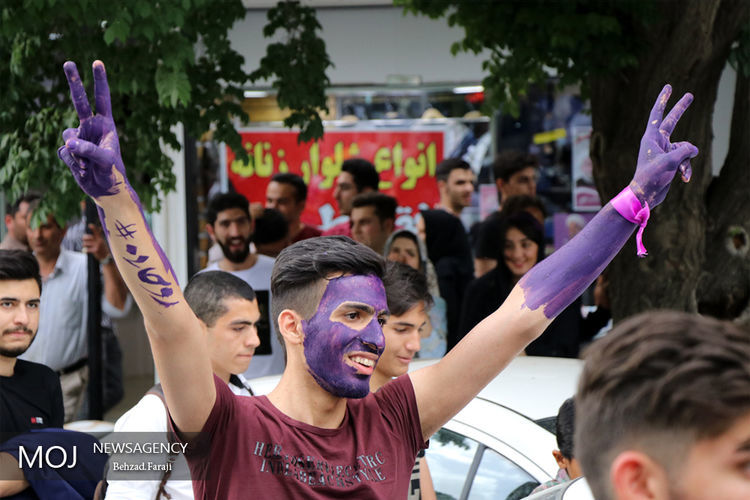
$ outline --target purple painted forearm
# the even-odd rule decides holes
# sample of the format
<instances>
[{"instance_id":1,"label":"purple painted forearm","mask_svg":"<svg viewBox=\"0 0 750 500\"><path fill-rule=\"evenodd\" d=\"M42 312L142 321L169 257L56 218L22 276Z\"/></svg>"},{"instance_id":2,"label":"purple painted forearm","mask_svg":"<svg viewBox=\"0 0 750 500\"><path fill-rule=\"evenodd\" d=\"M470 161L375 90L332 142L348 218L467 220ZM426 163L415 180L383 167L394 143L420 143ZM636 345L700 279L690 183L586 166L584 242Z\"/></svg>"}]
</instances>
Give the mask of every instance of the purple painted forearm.
<instances>
[{"instance_id":1,"label":"purple painted forearm","mask_svg":"<svg viewBox=\"0 0 750 500\"><path fill-rule=\"evenodd\" d=\"M92 111L77 69L74 63L67 61L64 66L70 89L72 100L80 121L79 127L68 129L63 132L64 145L58 151L58 155L68 166L76 181L84 192L97 201L99 217L112 248L113 238L123 238L129 255L121 258L138 269L137 278L152 298L162 306L169 307L179 302L167 299L174 296L177 279L169 261L148 227L139 198L128 181L122 159L116 127L113 118L106 72L102 61L95 61L93 65L95 92L96 116ZM106 222L107 217L100 204L103 200L118 195L126 191L139 213L133 217L140 220L115 220L112 232ZM146 262L153 254L147 244L138 249L133 243L136 227L142 222L160 263L153 260ZM110 214L113 218L120 214ZM118 172L122 179L118 181Z\"/></svg>"},{"instance_id":2,"label":"purple painted forearm","mask_svg":"<svg viewBox=\"0 0 750 500\"><path fill-rule=\"evenodd\" d=\"M626 242L637 226L623 217L609 202L586 226L574 239L530 270L520 281L519 285L524 292L525 306L533 311L541 307L546 318L553 318L572 302L590 285L609 263ZM665 199L675 174L679 169L683 181L687 182L691 176L690 159L698 155L698 149L688 142L670 143L670 136L677 122L693 100L692 94L686 93L664 118L663 115L672 90L670 85L665 85L652 108L646 130L641 140L636 171L629 187L642 206L646 203L652 210Z\"/></svg>"},{"instance_id":3,"label":"purple painted forearm","mask_svg":"<svg viewBox=\"0 0 750 500\"><path fill-rule=\"evenodd\" d=\"M585 227L581 232L565 245L531 269L518 283L524 291L526 307L533 310L543 307L543 312L547 318L553 318L576 299L597 277L624 245L637 226L626 220L608 203Z\"/></svg>"}]
</instances>

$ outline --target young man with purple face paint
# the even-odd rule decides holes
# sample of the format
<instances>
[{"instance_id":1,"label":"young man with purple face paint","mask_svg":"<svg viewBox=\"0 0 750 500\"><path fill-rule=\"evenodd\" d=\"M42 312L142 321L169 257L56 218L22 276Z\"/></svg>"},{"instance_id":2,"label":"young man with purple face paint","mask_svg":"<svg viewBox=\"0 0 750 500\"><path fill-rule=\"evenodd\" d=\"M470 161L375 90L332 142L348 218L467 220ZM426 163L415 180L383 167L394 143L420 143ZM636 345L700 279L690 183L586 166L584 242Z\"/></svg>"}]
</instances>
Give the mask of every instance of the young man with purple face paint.
<instances>
[{"instance_id":1,"label":"young man with purple face paint","mask_svg":"<svg viewBox=\"0 0 750 500\"><path fill-rule=\"evenodd\" d=\"M666 85L654 106L644 135L633 181L568 244L528 272L513 289L507 300L436 364L396 378L371 395L367 383L384 345L381 325L389 315L382 283L382 257L346 238L313 238L283 249L276 261L272 278L273 314L286 347L288 363L277 387L266 397L236 398L212 375L202 327L187 305L168 262L145 223L138 198L127 181L112 116L104 64L94 62L96 116L92 112L74 63L65 63L73 101L81 122L79 128L65 130L59 156L70 168L77 182L96 202L118 266L141 309L173 423L181 437L200 431L211 440L205 447L195 446L187 456L194 481L196 497L230 499L256 496L267 498L400 498L407 488L415 457L430 436L462 408L594 280L639 225L644 228L650 209L662 202L678 167L686 181L690 176L689 159L697 155L697 148L688 143L670 144L669 135L693 97L688 94L662 119L671 88Z\"/></svg>"},{"instance_id":2,"label":"young man with purple face paint","mask_svg":"<svg viewBox=\"0 0 750 500\"><path fill-rule=\"evenodd\" d=\"M369 379L385 346L382 325L386 319L388 310L382 282L378 276L343 275L329 278L325 290L314 315L307 320L302 319L301 328L304 333L303 350L309 373L316 382L329 393L348 398L361 398L369 392Z\"/></svg>"}]
</instances>

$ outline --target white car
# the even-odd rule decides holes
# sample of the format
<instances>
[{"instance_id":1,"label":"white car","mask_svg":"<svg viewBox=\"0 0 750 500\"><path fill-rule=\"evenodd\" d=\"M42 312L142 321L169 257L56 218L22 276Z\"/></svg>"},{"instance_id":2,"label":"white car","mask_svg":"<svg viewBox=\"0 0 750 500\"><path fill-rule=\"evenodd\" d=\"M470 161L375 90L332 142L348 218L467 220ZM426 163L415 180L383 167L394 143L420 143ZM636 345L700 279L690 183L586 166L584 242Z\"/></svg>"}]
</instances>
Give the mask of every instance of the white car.
<instances>
[{"instance_id":1,"label":"white car","mask_svg":"<svg viewBox=\"0 0 750 500\"><path fill-rule=\"evenodd\" d=\"M553 487L539 492L526 498L525 500L595 500L590 490L584 477L580 477L576 479Z\"/></svg>"},{"instance_id":2,"label":"white car","mask_svg":"<svg viewBox=\"0 0 750 500\"><path fill-rule=\"evenodd\" d=\"M558 467L551 453L557 446L554 431L557 412L565 399L574 395L582 364L581 360L541 357L521 357L517 358L431 439L426 455L438 498L463 500L516 499L523 498L539 484L555 478ZM414 362L411 369L418 369L433 361Z\"/></svg>"}]
</instances>

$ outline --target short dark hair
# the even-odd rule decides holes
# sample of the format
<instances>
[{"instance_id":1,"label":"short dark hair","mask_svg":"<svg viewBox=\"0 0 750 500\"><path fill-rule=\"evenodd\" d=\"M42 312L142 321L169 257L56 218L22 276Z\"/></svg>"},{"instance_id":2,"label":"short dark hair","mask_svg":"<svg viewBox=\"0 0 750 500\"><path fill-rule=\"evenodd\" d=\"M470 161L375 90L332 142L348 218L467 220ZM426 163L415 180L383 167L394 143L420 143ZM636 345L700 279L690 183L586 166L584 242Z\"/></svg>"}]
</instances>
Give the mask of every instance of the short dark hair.
<instances>
[{"instance_id":1,"label":"short dark hair","mask_svg":"<svg viewBox=\"0 0 750 500\"><path fill-rule=\"evenodd\" d=\"M307 187L302 177L293 173L278 173L271 177L270 181L290 185L295 189L295 200L297 203L306 201L307 195Z\"/></svg>"},{"instance_id":2,"label":"short dark hair","mask_svg":"<svg viewBox=\"0 0 750 500\"><path fill-rule=\"evenodd\" d=\"M190 307L198 318L210 327L214 325L216 321L228 311L225 303L225 299L236 298L251 301L255 300L256 294L250 285L242 279L224 271L206 271L193 276L184 290L184 297Z\"/></svg>"},{"instance_id":3,"label":"short dark hair","mask_svg":"<svg viewBox=\"0 0 750 500\"><path fill-rule=\"evenodd\" d=\"M42 288L42 280L41 279L39 265L35 257L30 252L23 250L0 250L0 281L34 279L38 285L40 293Z\"/></svg>"},{"instance_id":4,"label":"short dark hair","mask_svg":"<svg viewBox=\"0 0 750 500\"><path fill-rule=\"evenodd\" d=\"M448 158L438 164L435 171L435 178L439 181L447 181L452 170L459 169L470 170L471 166L465 161L459 158Z\"/></svg>"},{"instance_id":5,"label":"short dark hair","mask_svg":"<svg viewBox=\"0 0 750 500\"><path fill-rule=\"evenodd\" d=\"M433 304L433 299L429 291L426 276L419 271L405 264L389 261L386 265L386 271L383 279L389 311L392 316L400 316L406 313L420 302L424 303L425 310L429 310Z\"/></svg>"},{"instance_id":6,"label":"short dark hair","mask_svg":"<svg viewBox=\"0 0 750 500\"><path fill-rule=\"evenodd\" d=\"M700 440L719 436L750 410L750 333L732 323L698 315L672 311L658 311L638 315L623 322L604 338L593 343L585 354L585 362L576 397L576 415L575 450L594 496L599 500L607 500L613 497L609 477L612 461L623 448L632 447L647 454L674 476L674 471L679 467L692 444Z\"/></svg>"},{"instance_id":7,"label":"short dark hair","mask_svg":"<svg viewBox=\"0 0 750 500\"><path fill-rule=\"evenodd\" d=\"M513 195L504 200L503 205L502 213L509 216L522 211L525 211L530 208L537 208L542 214L542 216L546 218L547 212L541 199L537 196L523 195Z\"/></svg>"},{"instance_id":8,"label":"short dark hair","mask_svg":"<svg viewBox=\"0 0 750 500\"><path fill-rule=\"evenodd\" d=\"M240 193L232 192L220 193L214 196L209 202L206 215L208 224L213 226L218 218L218 214L225 210L236 208L241 209L251 220L251 216L249 210L249 203L246 197Z\"/></svg>"},{"instance_id":9,"label":"short dark hair","mask_svg":"<svg viewBox=\"0 0 750 500\"><path fill-rule=\"evenodd\" d=\"M283 214L278 210L270 208L265 208L261 216L255 219L255 229L252 237L252 241L257 244L264 244L277 242L285 238L289 233L289 225Z\"/></svg>"},{"instance_id":10,"label":"short dark hair","mask_svg":"<svg viewBox=\"0 0 750 500\"><path fill-rule=\"evenodd\" d=\"M12 203L7 204L6 213L14 217L19 210L21 204L25 202L29 204L41 198L40 194L33 192L29 192L24 194L18 198Z\"/></svg>"},{"instance_id":11,"label":"short dark hair","mask_svg":"<svg viewBox=\"0 0 750 500\"><path fill-rule=\"evenodd\" d=\"M352 175L357 191L361 193L366 188L370 188L377 192L379 188L379 175L374 165L369 161L363 158L351 158L344 161L341 168L341 172L346 172Z\"/></svg>"},{"instance_id":12,"label":"short dark hair","mask_svg":"<svg viewBox=\"0 0 750 500\"><path fill-rule=\"evenodd\" d=\"M296 242L282 250L275 260L271 276L272 312L278 332L278 315L285 309L294 310L306 319L312 317L317 308L325 288L320 285L332 275L339 273L359 275L374 275L382 279L384 272L384 259L370 248L344 236L321 236Z\"/></svg>"},{"instance_id":13,"label":"short dark hair","mask_svg":"<svg viewBox=\"0 0 750 500\"><path fill-rule=\"evenodd\" d=\"M526 168L531 167L535 169L539 167L539 162L536 156L531 154L515 150L506 150L497 155L493 163L493 172L495 180L501 179L507 182L512 175Z\"/></svg>"},{"instance_id":14,"label":"short dark hair","mask_svg":"<svg viewBox=\"0 0 750 500\"><path fill-rule=\"evenodd\" d=\"M575 407L574 398L571 397L565 400L559 409L556 421L556 439L558 448L562 455L569 460L574 458L574 442L575 420Z\"/></svg>"},{"instance_id":15,"label":"short dark hair","mask_svg":"<svg viewBox=\"0 0 750 500\"><path fill-rule=\"evenodd\" d=\"M378 192L367 192L355 196L352 201L352 208L358 208L370 206L374 207L376 215L381 222L387 219L391 219L395 221L397 205L397 201L394 197Z\"/></svg>"}]
</instances>

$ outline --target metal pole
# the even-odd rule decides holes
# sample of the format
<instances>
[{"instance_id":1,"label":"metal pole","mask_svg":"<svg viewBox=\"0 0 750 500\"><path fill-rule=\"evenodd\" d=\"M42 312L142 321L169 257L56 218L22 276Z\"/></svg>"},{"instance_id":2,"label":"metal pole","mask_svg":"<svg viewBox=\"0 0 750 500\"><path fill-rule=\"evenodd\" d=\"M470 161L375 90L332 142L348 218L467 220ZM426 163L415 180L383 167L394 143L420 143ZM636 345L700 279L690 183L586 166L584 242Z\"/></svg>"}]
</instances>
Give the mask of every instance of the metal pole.
<instances>
[{"instance_id":1,"label":"metal pole","mask_svg":"<svg viewBox=\"0 0 750 500\"><path fill-rule=\"evenodd\" d=\"M92 254L88 254L88 316L87 320L88 340L88 363L89 371L88 394L88 419L99 420L103 419L103 384L102 380L103 364L103 355L101 331L101 305L102 289L99 262ZM86 232L91 233L88 224L99 220L96 207L92 200L87 199L85 212Z\"/></svg>"}]
</instances>

